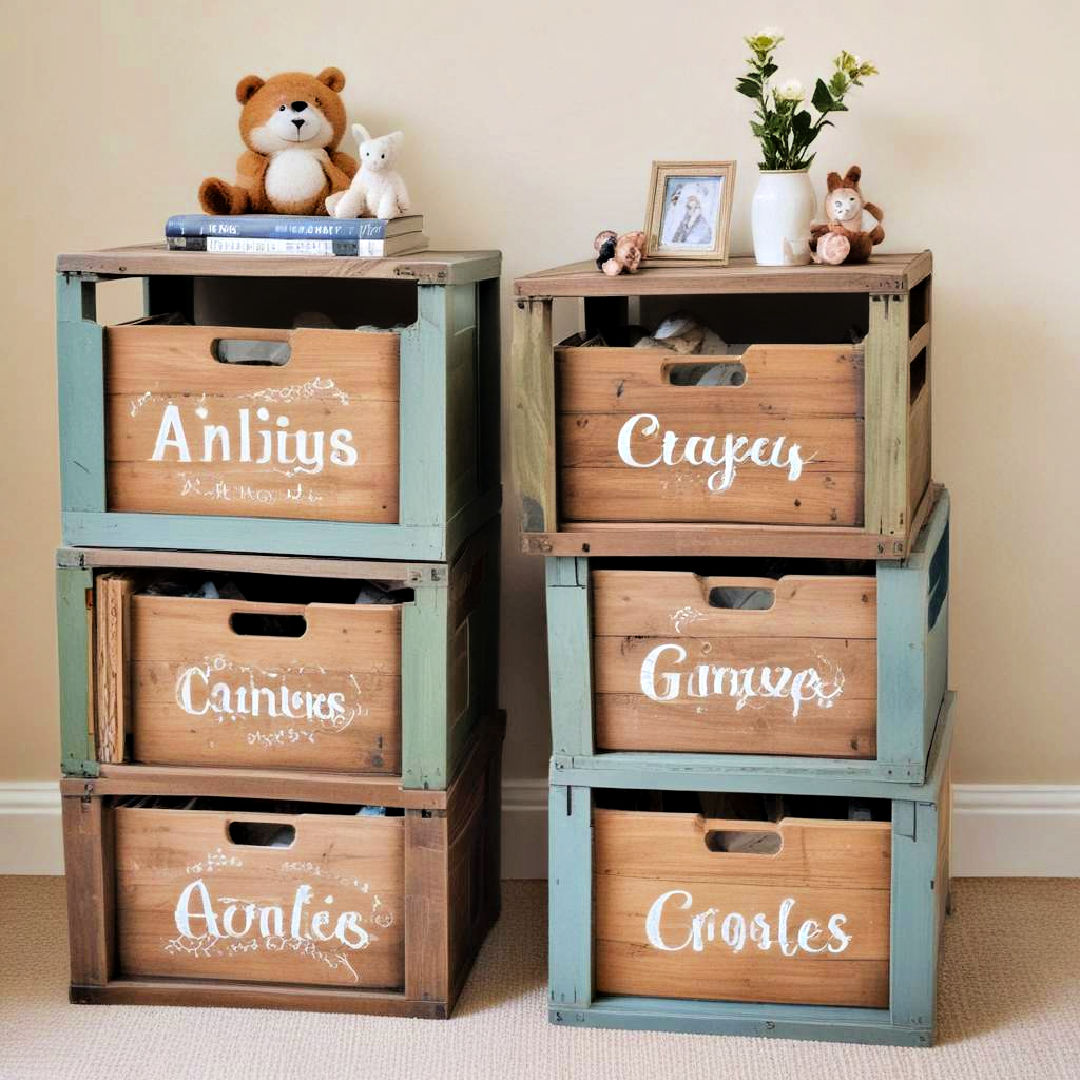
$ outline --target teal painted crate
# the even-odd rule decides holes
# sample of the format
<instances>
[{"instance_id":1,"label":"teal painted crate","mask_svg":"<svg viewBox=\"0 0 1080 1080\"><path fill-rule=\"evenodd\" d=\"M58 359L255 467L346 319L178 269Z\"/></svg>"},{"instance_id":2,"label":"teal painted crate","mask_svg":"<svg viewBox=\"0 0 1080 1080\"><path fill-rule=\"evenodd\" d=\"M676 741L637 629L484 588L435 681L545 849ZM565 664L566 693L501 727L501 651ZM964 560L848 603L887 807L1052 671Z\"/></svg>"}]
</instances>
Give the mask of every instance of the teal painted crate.
<instances>
[{"instance_id":1,"label":"teal painted crate","mask_svg":"<svg viewBox=\"0 0 1080 1080\"><path fill-rule=\"evenodd\" d=\"M499 253L430 253L394 259L236 257L147 247L59 257L57 299L63 542L72 545L446 561L500 507L500 420ZM107 282L142 278L146 317L177 313L194 326L142 325L113 333L97 321L97 289ZM289 345L289 359L227 365L221 343L249 337ZM403 327L397 333L321 329L289 330L298 317L314 309L341 326ZM116 368L120 341L127 342L125 377ZM344 430L351 450L332 449ZM194 379L184 366L205 365ZM301 375L290 381L290 362Z\"/></svg>"},{"instance_id":2,"label":"teal painted crate","mask_svg":"<svg viewBox=\"0 0 1080 1080\"><path fill-rule=\"evenodd\" d=\"M635 786L649 786L660 771L684 775L690 788L706 785L715 769L728 776L745 773L751 786L758 772L790 775L795 782L852 779L875 785L924 783L928 755L947 682L949 563L949 496L943 488L911 554L903 561L878 560L873 578L815 577L787 578L792 594L783 598L775 587L774 611L724 611L720 623L738 630L709 630L692 639L694 622L716 616L707 603L714 581L685 573L633 573L652 564L610 559L598 573L596 560L565 557L547 558L547 619L554 762L557 768L591 775L590 784L629 771ZM790 693L735 702L738 680L766 670L778 685L780 666L791 656L770 651L796 648L808 664L820 698L793 715ZM684 689L695 671L719 672L723 694L656 703L658 693L678 684L659 682L657 653L668 649L687 659ZM695 607L656 593L671 582L706 595ZM773 582L725 576L723 585L777 585ZM704 735L725 752L694 752ZM814 589L838 592L840 604L828 605ZM603 626L597 625L597 589L604 587ZM820 655L821 643L837 652L838 662ZM758 626L743 637L731 637L756 620ZM714 708L713 731L702 728Z\"/></svg>"},{"instance_id":3,"label":"teal painted crate","mask_svg":"<svg viewBox=\"0 0 1080 1080\"><path fill-rule=\"evenodd\" d=\"M68 776L139 778L167 784L183 776L205 772L251 795L252 784L307 783L336 778L367 779L393 788L445 790L481 717L494 713L497 695L499 524L496 518L470 540L452 563L391 562L63 547L58 553L57 580L62 770ZM248 601L151 596L144 591L151 578L182 576L190 583L235 579ZM352 603L363 581L405 589L394 605ZM122 599L109 592L110 582L128 591Z\"/></svg>"},{"instance_id":4,"label":"teal painted crate","mask_svg":"<svg viewBox=\"0 0 1080 1080\"><path fill-rule=\"evenodd\" d=\"M549 1020L563 1026L586 1026L724 1035L759 1036L915 1046L930 1046L934 1033L941 931L948 900L949 799L948 754L953 724L954 694L947 696L926 783L919 788L892 788L894 798L878 801L878 811L892 825L886 838L889 861L887 880L889 920L885 1004L872 1006L789 1003L775 1004L749 1000L707 1000L695 996L695 979L687 978L685 996L668 996L682 984L677 980L662 998L599 992L597 984L613 978L609 970L598 973L594 921L598 907L611 904L612 885L596 878L593 806L606 797L583 776L553 770L549 810ZM817 785L797 786L790 777L758 773L754 792L816 795ZM732 785L721 771L715 775L711 791L746 791L739 774ZM716 918L716 937L703 933L703 948L724 948L726 930ZM829 794L858 796L860 784L839 782ZM649 957L650 968L681 952L665 940L664 958ZM652 790L680 790L662 775L653 782ZM686 883L685 892L706 891L700 880ZM658 862L672 860L671 850L657 850ZM854 917L845 927L853 939L859 928ZM631 916L645 923L646 913L639 907ZM828 960L823 961L821 979L829 978ZM791 890L797 905L800 893L797 880ZM710 822L704 821L701 839L706 842ZM817 859L828 858L828 849L817 848ZM821 863L802 867L808 875ZM709 846L711 852L737 849ZM749 996L736 990L732 998Z\"/></svg>"}]
</instances>

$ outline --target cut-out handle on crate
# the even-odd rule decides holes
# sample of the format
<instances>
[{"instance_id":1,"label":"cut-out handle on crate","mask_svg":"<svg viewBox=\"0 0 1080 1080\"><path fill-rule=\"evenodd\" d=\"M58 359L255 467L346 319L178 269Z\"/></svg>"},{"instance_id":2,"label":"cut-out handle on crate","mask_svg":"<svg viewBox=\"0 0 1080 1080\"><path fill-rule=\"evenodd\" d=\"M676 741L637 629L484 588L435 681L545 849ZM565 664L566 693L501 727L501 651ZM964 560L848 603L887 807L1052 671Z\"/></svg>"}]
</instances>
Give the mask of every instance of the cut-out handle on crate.
<instances>
[{"instance_id":1,"label":"cut-out handle on crate","mask_svg":"<svg viewBox=\"0 0 1080 1080\"><path fill-rule=\"evenodd\" d=\"M215 338L211 343L211 353L215 361L224 364L259 366L283 366L289 363L292 353L290 332L284 330L279 333L262 331L260 338Z\"/></svg>"},{"instance_id":2,"label":"cut-out handle on crate","mask_svg":"<svg viewBox=\"0 0 1080 1080\"><path fill-rule=\"evenodd\" d=\"M703 819L705 847L712 853L763 856L775 856L780 854L784 845L783 832L778 824L770 822L718 819Z\"/></svg>"},{"instance_id":3,"label":"cut-out handle on crate","mask_svg":"<svg viewBox=\"0 0 1080 1080\"><path fill-rule=\"evenodd\" d=\"M662 368L663 381L672 386L685 387L720 387L737 388L747 384L747 370L740 357L718 354L705 359L698 359L692 362L665 363Z\"/></svg>"},{"instance_id":4,"label":"cut-out handle on crate","mask_svg":"<svg viewBox=\"0 0 1080 1080\"><path fill-rule=\"evenodd\" d=\"M774 607L777 597L777 580L767 578L724 577L701 578L704 596L709 607L722 610L739 611L768 611Z\"/></svg>"},{"instance_id":5,"label":"cut-out handle on crate","mask_svg":"<svg viewBox=\"0 0 1080 1080\"><path fill-rule=\"evenodd\" d=\"M253 820L231 819L226 824L226 835L229 843L236 846L271 848L291 848L296 841L296 825L286 820L276 820L268 818L258 818Z\"/></svg>"},{"instance_id":6,"label":"cut-out handle on crate","mask_svg":"<svg viewBox=\"0 0 1080 1080\"><path fill-rule=\"evenodd\" d=\"M307 633L308 626L307 609L302 605L279 604L251 605L231 607L227 616L229 629L238 636L252 637L301 638Z\"/></svg>"}]
</instances>

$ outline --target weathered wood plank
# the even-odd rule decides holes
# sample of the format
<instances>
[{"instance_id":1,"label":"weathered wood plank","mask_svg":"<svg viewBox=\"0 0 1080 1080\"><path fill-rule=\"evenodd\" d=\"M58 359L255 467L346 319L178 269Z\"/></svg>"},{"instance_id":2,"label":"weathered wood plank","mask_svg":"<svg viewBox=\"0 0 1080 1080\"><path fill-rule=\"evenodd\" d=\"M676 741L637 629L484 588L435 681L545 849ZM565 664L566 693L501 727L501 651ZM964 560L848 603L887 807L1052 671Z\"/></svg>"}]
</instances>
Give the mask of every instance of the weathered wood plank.
<instances>
[{"instance_id":1,"label":"weathered wood plank","mask_svg":"<svg viewBox=\"0 0 1080 1080\"><path fill-rule=\"evenodd\" d=\"M391 258L355 258L328 256L258 256L172 251L163 243L114 248L84 253L60 254L57 259L57 271L124 276L169 275L194 276L301 277L414 280L421 284L440 285L462 284L498 277L501 269L501 254L497 251L451 252L430 251Z\"/></svg>"},{"instance_id":2,"label":"weathered wood plank","mask_svg":"<svg viewBox=\"0 0 1080 1080\"><path fill-rule=\"evenodd\" d=\"M866 424L865 487L865 523L868 531L888 537L905 537L912 522L908 504L909 450L907 439L909 406L908 301L905 294L885 293L870 296L870 328L865 343L865 402Z\"/></svg>"},{"instance_id":3,"label":"weathered wood plank","mask_svg":"<svg viewBox=\"0 0 1080 1080\"><path fill-rule=\"evenodd\" d=\"M515 303L511 381L514 391L512 439L514 476L520 502L520 518L522 531L531 533L554 529L557 525L555 451L555 399L551 304L549 300L539 299Z\"/></svg>"},{"instance_id":4,"label":"weathered wood plank","mask_svg":"<svg viewBox=\"0 0 1080 1080\"><path fill-rule=\"evenodd\" d=\"M519 297L681 295L754 292L774 293L853 292L867 293L906 292L931 272L931 256L929 250L914 254L873 255L867 264L838 266L761 267L749 256L731 258L726 267L684 267L643 268L636 273L610 277L597 270L594 261L590 260L519 277L515 282L515 292Z\"/></svg>"},{"instance_id":5,"label":"weathered wood plank","mask_svg":"<svg viewBox=\"0 0 1080 1080\"><path fill-rule=\"evenodd\" d=\"M95 663L90 669L90 675L95 680L97 697L96 714L97 750L99 763L123 763L127 748L127 738L132 728L131 675L130 665L131 647L131 601L134 583L129 575L106 573L98 576L95 583Z\"/></svg>"}]
</instances>

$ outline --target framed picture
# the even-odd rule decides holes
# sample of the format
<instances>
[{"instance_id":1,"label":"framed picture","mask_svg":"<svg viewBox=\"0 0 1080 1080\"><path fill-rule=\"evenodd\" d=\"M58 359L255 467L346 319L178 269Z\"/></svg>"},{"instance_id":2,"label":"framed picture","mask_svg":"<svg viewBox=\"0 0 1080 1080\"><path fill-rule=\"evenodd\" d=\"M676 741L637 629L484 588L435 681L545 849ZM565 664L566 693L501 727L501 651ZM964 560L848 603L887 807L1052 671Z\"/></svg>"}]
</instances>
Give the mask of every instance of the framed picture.
<instances>
[{"instance_id":1,"label":"framed picture","mask_svg":"<svg viewBox=\"0 0 1080 1080\"><path fill-rule=\"evenodd\" d=\"M693 162L669 162L653 161L646 225L646 260L699 260L727 264L735 167L735 161Z\"/></svg>"}]
</instances>

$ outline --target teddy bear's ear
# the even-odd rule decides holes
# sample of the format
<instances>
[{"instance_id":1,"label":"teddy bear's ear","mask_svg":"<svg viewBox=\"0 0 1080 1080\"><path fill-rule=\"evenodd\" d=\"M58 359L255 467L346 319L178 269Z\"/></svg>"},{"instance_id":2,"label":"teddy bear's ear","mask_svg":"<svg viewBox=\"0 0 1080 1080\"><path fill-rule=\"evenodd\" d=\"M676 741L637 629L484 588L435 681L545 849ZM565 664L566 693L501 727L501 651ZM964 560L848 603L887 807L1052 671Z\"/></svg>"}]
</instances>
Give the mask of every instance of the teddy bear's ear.
<instances>
[{"instance_id":1,"label":"teddy bear's ear","mask_svg":"<svg viewBox=\"0 0 1080 1080\"><path fill-rule=\"evenodd\" d=\"M338 68L331 66L321 71L316 78L334 92L339 92L345 87L345 76Z\"/></svg>"},{"instance_id":2,"label":"teddy bear's ear","mask_svg":"<svg viewBox=\"0 0 1080 1080\"><path fill-rule=\"evenodd\" d=\"M830 192L845 185L844 181L838 172L829 172L827 176L827 190Z\"/></svg>"},{"instance_id":3,"label":"teddy bear's ear","mask_svg":"<svg viewBox=\"0 0 1080 1080\"><path fill-rule=\"evenodd\" d=\"M861 169L858 165L854 165L848 170L844 179L847 187L857 187L861 178Z\"/></svg>"},{"instance_id":4,"label":"teddy bear's ear","mask_svg":"<svg viewBox=\"0 0 1080 1080\"><path fill-rule=\"evenodd\" d=\"M246 104L255 93L265 84L265 80L254 74L243 77L237 84L235 93L237 101L241 104Z\"/></svg>"}]
</instances>

